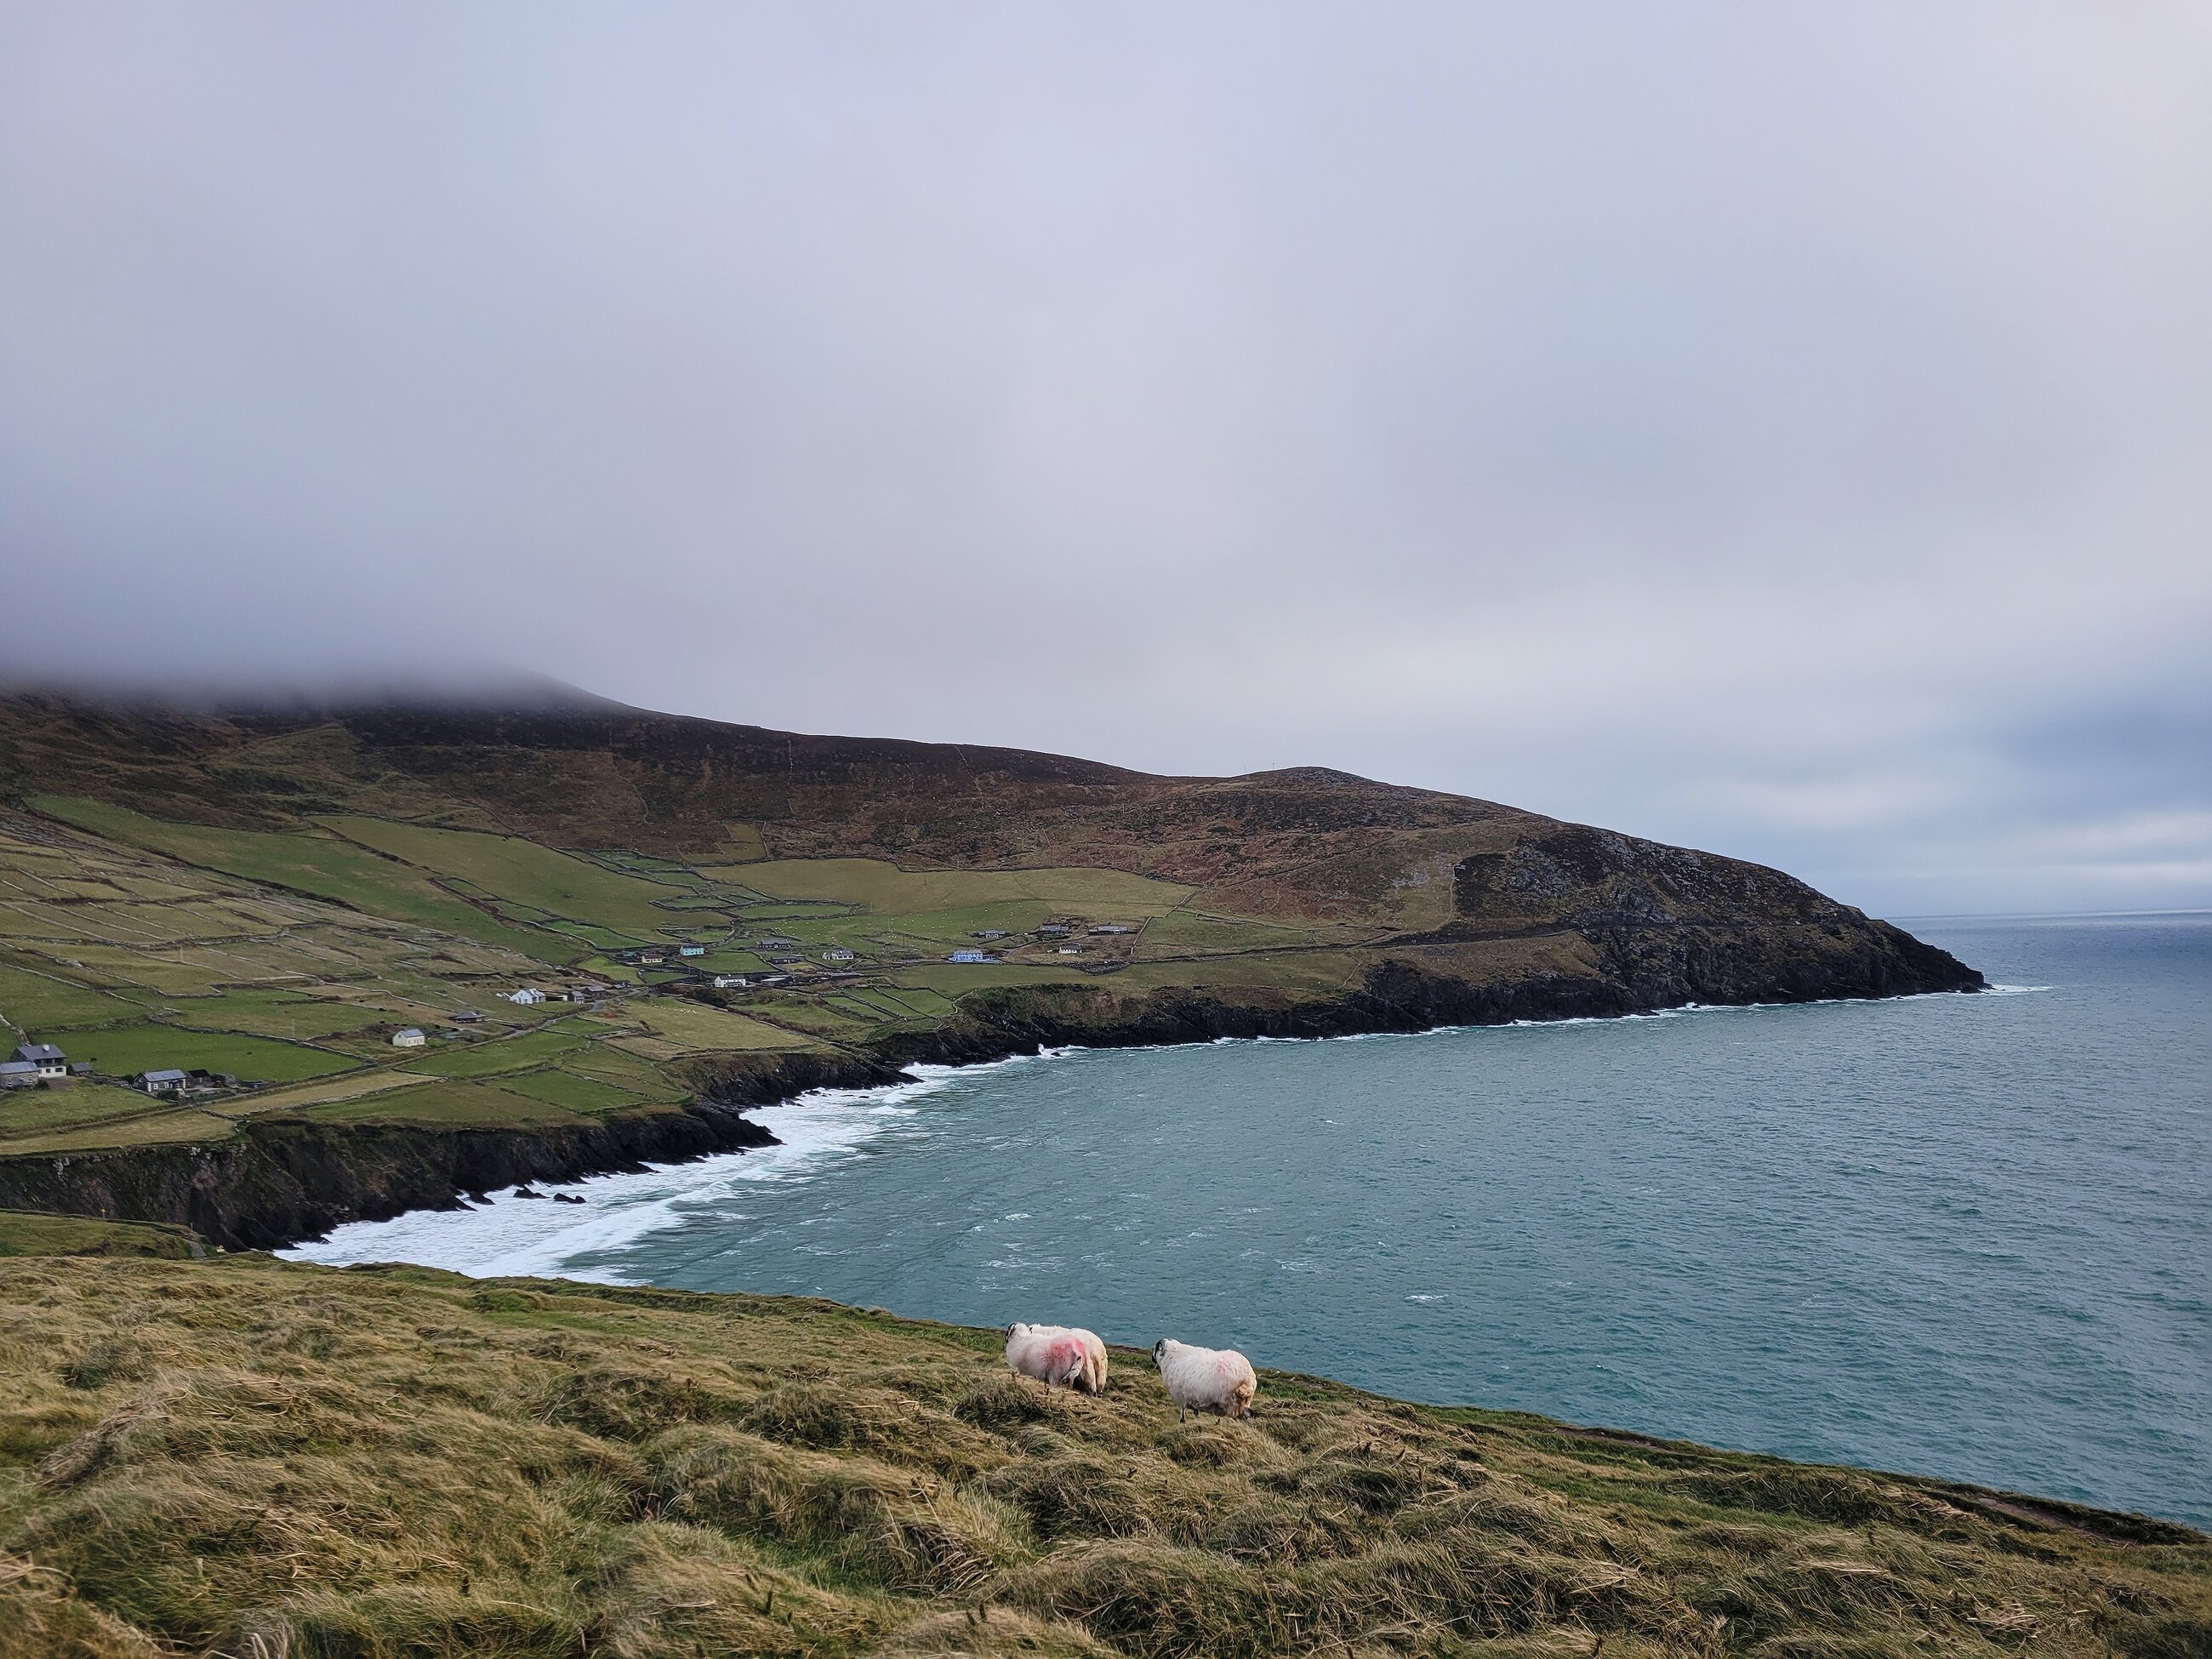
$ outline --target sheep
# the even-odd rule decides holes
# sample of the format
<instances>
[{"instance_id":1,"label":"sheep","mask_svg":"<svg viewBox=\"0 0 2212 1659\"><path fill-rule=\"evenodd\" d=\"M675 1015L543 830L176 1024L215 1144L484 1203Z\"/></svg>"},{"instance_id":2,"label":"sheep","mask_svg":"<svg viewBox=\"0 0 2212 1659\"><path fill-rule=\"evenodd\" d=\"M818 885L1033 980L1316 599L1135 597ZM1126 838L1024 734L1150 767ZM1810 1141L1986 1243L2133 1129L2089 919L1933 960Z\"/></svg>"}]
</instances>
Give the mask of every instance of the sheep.
<instances>
[{"instance_id":1,"label":"sheep","mask_svg":"<svg viewBox=\"0 0 2212 1659\"><path fill-rule=\"evenodd\" d=\"M1096 1395L1103 1394L1109 1365L1107 1350L1103 1341L1094 1332L1078 1327L1073 1333L1084 1340L1086 1358L1085 1392Z\"/></svg>"},{"instance_id":2,"label":"sheep","mask_svg":"<svg viewBox=\"0 0 2212 1659\"><path fill-rule=\"evenodd\" d=\"M1162 1338L1152 1351L1170 1401L1177 1406L1179 1423L1187 1410L1194 1413L1212 1409L1231 1418L1247 1418L1258 1386L1254 1369L1242 1352L1202 1348Z\"/></svg>"},{"instance_id":3,"label":"sheep","mask_svg":"<svg viewBox=\"0 0 2212 1659\"><path fill-rule=\"evenodd\" d=\"M1006 1327L1006 1360L1013 1372L1044 1382L1048 1388L1063 1383L1091 1395L1103 1392L1108 1361L1102 1340L1086 1329L1016 1322Z\"/></svg>"}]
</instances>

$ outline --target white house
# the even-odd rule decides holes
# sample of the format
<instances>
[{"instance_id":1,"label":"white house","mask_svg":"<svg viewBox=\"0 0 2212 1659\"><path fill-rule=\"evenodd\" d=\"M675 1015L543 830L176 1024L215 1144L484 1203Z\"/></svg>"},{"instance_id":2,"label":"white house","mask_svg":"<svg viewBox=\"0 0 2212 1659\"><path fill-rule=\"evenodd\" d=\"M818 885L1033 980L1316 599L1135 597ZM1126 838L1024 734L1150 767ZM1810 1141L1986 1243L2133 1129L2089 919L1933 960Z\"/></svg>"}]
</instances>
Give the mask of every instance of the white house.
<instances>
[{"instance_id":1,"label":"white house","mask_svg":"<svg viewBox=\"0 0 2212 1659\"><path fill-rule=\"evenodd\" d=\"M854 952L849 949L842 947L834 947L824 951L821 954L823 960L832 962L849 962L854 960Z\"/></svg>"},{"instance_id":2,"label":"white house","mask_svg":"<svg viewBox=\"0 0 2212 1659\"><path fill-rule=\"evenodd\" d=\"M424 1032L418 1028L410 1027L397 1031L391 1038L392 1046L401 1048L413 1048L425 1046L427 1041Z\"/></svg>"},{"instance_id":3,"label":"white house","mask_svg":"<svg viewBox=\"0 0 2212 1659\"><path fill-rule=\"evenodd\" d=\"M40 1079L48 1080L65 1079L68 1074L68 1064L64 1052L57 1047L48 1044L25 1042L15 1048L13 1057L15 1061L35 1065Z\"/></svg>"},{"instance_id":4,"label":"white house","mask_svg":"<svg viewBox=\"0 0 2212 1659\"><path fill-rule=\"evenodd\" d=\"M698 957L706 955L706 948L703 945L686 944L679 946L678 952L680 957Z\"/></svg>"},{"instance_id":5,"label":"white house","mask_svg":"<svg viewBox=\"0 0 2212 1659\"><path fill-rule=\"evenodd\" d=\"M544 992L534 988L524 988L505 994L503 999L513 1004L522 1005L533 1005L544 1002L546 999Z\"/></svg>"}]
</instances>

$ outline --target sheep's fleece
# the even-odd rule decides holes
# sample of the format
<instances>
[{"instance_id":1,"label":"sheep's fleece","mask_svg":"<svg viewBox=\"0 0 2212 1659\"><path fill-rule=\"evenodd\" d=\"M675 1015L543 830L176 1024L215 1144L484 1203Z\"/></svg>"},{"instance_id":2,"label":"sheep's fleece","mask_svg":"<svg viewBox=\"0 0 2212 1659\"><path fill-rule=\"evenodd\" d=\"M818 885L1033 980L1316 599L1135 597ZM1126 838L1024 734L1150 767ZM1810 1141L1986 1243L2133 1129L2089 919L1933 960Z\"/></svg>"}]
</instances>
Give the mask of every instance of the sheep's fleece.
<instances>
[{"instance_id":1,"label":"sheep's fleece","mask_svg":"<svg viewBox=\"0 0 2212 1659\"><path fill-rule=\"evenodd\" d=\"M1083 1328L1018 1322L1007 1327L1006 1360L1013 1372L1052 1384L1065 1383L1088 1394L1099 1395L1105 1386L1108 1362L1103 1341L1093 1333Z\"/></svg>"},{"instance_id":2,"label":"sheep's fleece","mask_svg":"<svg viewBox=\"0 0 2212 1659\"><path fill-rule=\"evenodd\" d=\"M1186 1409L1194 1412L1215 1411L1230 1417L1247 1416L1258 1388L1253 1367L1241 1352L1206 1349L1164 1338L1154 1346L1153 1355L1170 1399L1177 1406L1179 1421Z\"/></svg>"}]
</instances>

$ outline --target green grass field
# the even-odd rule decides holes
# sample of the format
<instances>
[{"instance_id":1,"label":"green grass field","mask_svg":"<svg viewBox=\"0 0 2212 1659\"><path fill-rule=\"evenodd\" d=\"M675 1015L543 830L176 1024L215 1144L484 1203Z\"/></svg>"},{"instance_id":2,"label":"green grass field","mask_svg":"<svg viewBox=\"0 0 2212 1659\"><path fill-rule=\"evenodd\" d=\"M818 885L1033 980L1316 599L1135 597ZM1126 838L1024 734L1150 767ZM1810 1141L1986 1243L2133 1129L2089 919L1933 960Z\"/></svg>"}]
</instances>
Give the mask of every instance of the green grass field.
<instances>
[{"instance_id":1,"label":"green grass field","mask_svg":"<svg viewBox=\"0 0 2212 1659\"><path fill-rule=\"evenodd\" d=\"M64 1047L72 1062L88 1061L100 1073L119 1077L158 1068L203 1069L235 1073L245 1083L277 1083L300 1081L349 1069L356 1062L349 1057L303 1045L231 1033L199 1031L151 1021L85 1032Z\"/></svg>"},{"instance_id":2,"label":"green grass field","mask_svg":"<svg viewBox=\"0 0 2212 1659\"><path fill-rule=\"evenodd\" d=\"M113 994L72 982L52 974L0 963L0 1014L21 1033L42 1038L46 1034L142 1018L145 1011L139 1005Z\"/></svg>"},{"instance_id":3,"label":"green grass field","mask_svg":"<svg viewBox=\"0 0 2212 1659\"><path fill-rule=\"evenodd\" d=\"M25 1134L92 1127L171 1109L171 1105L130 1088L79 1080L46 1087L0 1091L0 1138L13 1139Z\"/></svg>"},{"instance_id":4,"label":"green grass field","mask_svg":"<svg viewBox=\"0 0 2212 1659\"><path fill-rule=\"evenodd\" d=\"M349 1000L284 991L227 989L213 996L179 997L155 1004L164 1019L180 1025L282 1039L311 1041L337 1034L354 1032L390 1018L387 1010Z\"/></svg>"},{"instance_id":5,"label":"green grass field","mask_svg":"<svg viewBox=\"0 0 2212 1659\"><path fill-rule=\"evenodd\" d=\"M484 1083L456 1079L436 1079L423 1085L299 1108L295 1115L318 1121L350 1123L379 1122L475 1127L528 1127L574 1121L574 1113L545 1099L509 1091Z\"/></svg>"},{"instance_id":6,"label":"green grass field","mask_svg":"<svg viewBox=\"0 0 2212 1659\"><path fill-rule=\"evenodd\" d=\"M623 1022L641 1024L647 1035L669 1045L673 1052L726 1052L805 1047L805 1040L762 1020L682 999L669 997L633 1002L624 1010Z\"/></svg>"},{"instance_id":7,"label":"green grass field","mask_svg":"<svg viewBox=\"0 0 2212 1659\"><path fill-rule=\"evenodd\" d=\"M460 878L501 897L566 919L647 939L680 921L657 905L671 896L666 886L517 838L434 828L360 817L338 817L319 821L345 837L435 874Z\"/></svg>"},{"instance_id":8,"label":"green grass field","mask_svg":"<svg viewBox=\"0 0 2212 1659\"><path fill-rule=\"evenodd\" d=\"M577 1050L588 1038L573 1021L558 1029L540 1030L507 1038L431 1049L404 1062L404 1070L449 1077L478 1077L541 1065Z\"/></svg>"},{"instance_id":9,"label":"green grass field","mask_svg":"<svg viewBox=\"0 0 2212 1659\"><path fill-rule=\"evenodd\" d=\"M398 922L436 928L531 957L560 960L574 953L553 933L515 927L437 888L427 874L333 834L231 830L164 821L92 800L40 798L37 809L70 824L198 866L317 896Z\"/></svg>"},{"instance_id":10,"label":"green grass field","mask_svg":"<svg viewBox=\"0 0 2212 1659\"><path fill-rule=\"evenodd\" d=\"M68 1256L88 1255L129 1256L183 1260L191 1257L200 1247L189 1230L165 1225L125 1223L15 1211L0 1211L0 1256Z\"/></svg>"},{"instance_id":11,"label":"green grass field","mask_svg":"<svg viewBox=\"0 0 2212 1659\"><path fill-rule=\"evenodd\" d=\"M640 1103L641 1096L598 1079L566 1070L544 1070L501 1076L497 1086L503 1091L521 1096L580 1114L596 1115Z\"/></svg>"}]
</instances>

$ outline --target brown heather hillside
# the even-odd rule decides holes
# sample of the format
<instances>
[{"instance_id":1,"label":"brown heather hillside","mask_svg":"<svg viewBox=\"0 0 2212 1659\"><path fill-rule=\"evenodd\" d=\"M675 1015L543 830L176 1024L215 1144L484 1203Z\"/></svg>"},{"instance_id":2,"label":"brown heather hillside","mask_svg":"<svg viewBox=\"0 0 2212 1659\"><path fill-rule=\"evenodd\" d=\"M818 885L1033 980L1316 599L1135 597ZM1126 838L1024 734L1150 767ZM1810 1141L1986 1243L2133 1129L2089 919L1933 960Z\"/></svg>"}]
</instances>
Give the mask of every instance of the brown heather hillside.
<instances>
[{"instance_id":1,"label":"brown heather hillside","mask_svg":"<svg viewBox=\"0 0 2212 1659\"><path fill-rule=\"evenodd\" d=\"M995 1335L811 1302L460 1278L415 1268L326 1271L240 1256L197 1261L21 1256L0 1261L0 1655L6 1659L708 1659L708 1656L1030 1655L1157 1659L1762 1656L2058 1656L2172 1659L2212 1652L2212 1544L2187 1528L1927 1480L1788 1463L1487 1412L1418 1407L1264 1369L1255 1419L1179 1424L1143 1354L1116 1350L1106 1395L1085 1400L1009 1376Z\"/></svg>"},{"instance_id":2,"label":"brown heather hillside","mask_svg":"<svg viewBox=\"0 0 2212 1659\"><path fill-rule=\"evenodd\" d=\"M0 700L0 794L92 797L165 819L265 830L347 811L502 832L555 848L657 854L683 860L865 856L916 869L1105 868L1194 888L1191 905L1212 916L1327 926L1333 942L1427 948L1443 977L1484 983L1487 956L1517 977L1528 954L1510 942L1540 938L1540 969L1606 978L1638 1003L1969 988L1980 978L1948 957L1772 869L1555 820L1496 804L1307 768L1220 779L1159 777L1060 757L976 746L809 736L641 711L578 697L555 708L399 708L206 714L20 694Z\"/></svg>"}]
</instances>

